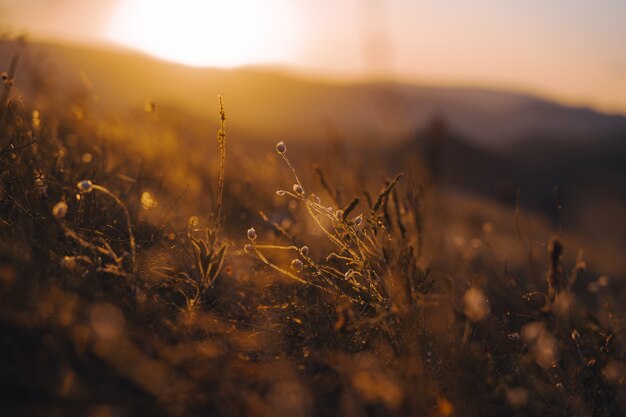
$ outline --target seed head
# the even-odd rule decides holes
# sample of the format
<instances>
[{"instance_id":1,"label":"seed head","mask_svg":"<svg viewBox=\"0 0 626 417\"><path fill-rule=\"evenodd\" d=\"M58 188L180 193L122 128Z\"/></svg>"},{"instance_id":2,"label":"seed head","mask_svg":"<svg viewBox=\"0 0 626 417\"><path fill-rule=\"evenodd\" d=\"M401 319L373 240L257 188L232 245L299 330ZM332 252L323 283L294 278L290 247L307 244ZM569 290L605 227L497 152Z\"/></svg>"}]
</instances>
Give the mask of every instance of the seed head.
<instances>
[{"instance_id":1,"label":"seed head","mask_svg":"<svg viewBox=\"0 0 626 417\"><path fill-rule=\"evenodd\" d=\"M312 201L316 204L320 204L321 202L321 201L319 197L313 194L311 196Z\"/></svg>"},{"instance_id":2,"label":"seed head","mask_svg":"<svg viewBox=\"0 0 626 417\"><path fill-rule=\"evenodd\" d=\"M282 155L283 154L286 152L286 146L283 141L281 141L277 143L276 148L277 152Z\"/></svg>"},{"instance_id":3,"label":"seed head","mask_svg":"<svg viewBox=\"0 0 626 417\"><path fill-rule=\"evenodd\" d=\"M293 186L293 190L296 194L300 196L301 195L304 193L303 188L298 184L294 184Z\"/></svg>"},{"instance_id":4,"label":"seed head","mask_svg":"<svg viewBox=\"0 0 626 417\"><path fill-rule=\"evenodd\" d=\"M355 218L354 221L354 225L356 226L360 226L362 223L363 219L363 215L361 214Z\"/></svg>"},{"instance_id":5,"label":"seed head","mask_svg":"<svg viewBox=\"0 0 626 417\"><path fill-rule=\"evenodd\" d=\"M64 257L61 261L61 266L71 271L75 271L77 264L77 258L73 256L64 256Z\"/></svg>"},{"instance_id":6,"label":"seed head","mask_svg":"<svg viewBox=\"0 0 626 417\"><path fill-rule=\"evenodd\" d=\"M247 244L245 245L244 246L244 252L249 253L253 251L253 245L251 244Z\"/></svg>"},{"instance_id":7,"label":"seed head","mask_svg":"<svg viewBox=\"0 0 626 417\"><path fill-rule=\"evenodd\" d=\"M300 259L293 259L291 263L292 268L299 272L305 267Z\"/></svg>"},{"instance_id":8,"label":"seed head","mask_svg":"<svg viewBox=\"0 0 626 417\"><path fill-rule=\"evenodd\" d=\"M257 238L257 236L256 232L254 228L251 228L247 230L247 235L248 239L249 239L253 241Z\"/></svg>"},{"instance_id":9,"label":"seed head","mask_svg":"<svg viewBox=\"0 0 626 417\"><path fill-rule=\"evenodd\" d=\"M195 228L198 226L199 222L199 220L197 216L191 216L188 220L188 227L191 229Z\"/></svg>"},{"instance_id":10,"label":"seed head","mask_svg":"<svg viewBox=\"0 0 626 417\"><path fill-rule=\"evenodd\" d=\"M56 203L52 210L52 213L54 217L58 220L62 220L66 216L68 211L68 207L66 203L63 201L58 201L60 202Z\"/></svg>"},{"instance_id":11,"label":"seed head","mask_svg":"<svg viewBox=\"0 0 626 417\"><path fill-rule=\"evenodd\" d=\"M300 252L303 254L301 255L308 256L309 252L309 250L308 246L304 246L300 248Z\"/></svg>"},{"instance_id":12,"label":"seed head","mask_svg":"<svg viewBox=\"0 0 626 417\"><path fill-rule=\"evenodd\" d=\"M147 191L144 191L141 196L141 197L140 201L144 210L149 210L156 207L157 206L157 202L151 193Z\"/></svg>"},{"instance_id":13,"label":"seed head","mask_svg":"<svg viewBox=\"0 0 626 417\"><path fill-rule=\"evenodd\" d=\"M90 193L93 189L93 183L89 180L81 180L77 185L78 191L82 194Z\"/></svg>"}]
</instances>

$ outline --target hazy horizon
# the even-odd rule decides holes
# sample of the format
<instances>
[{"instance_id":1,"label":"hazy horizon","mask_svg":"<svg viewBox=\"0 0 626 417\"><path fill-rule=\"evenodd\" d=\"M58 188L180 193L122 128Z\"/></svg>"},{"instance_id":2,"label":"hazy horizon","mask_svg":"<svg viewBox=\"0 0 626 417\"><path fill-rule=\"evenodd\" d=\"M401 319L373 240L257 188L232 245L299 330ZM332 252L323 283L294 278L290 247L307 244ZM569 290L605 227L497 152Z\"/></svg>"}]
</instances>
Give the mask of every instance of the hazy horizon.
<instances>
[{"instance_id":1,"label":"hazy horizon","mask_svg":"<svg viewBox=\"0 0 626 417\"><path fill-rule=\"evenodd\" d=\"M596 106L587 102L572 102L540 90L513 85L488 83L448 82L429 79L413 78L400 78L389 75L380 75L364 74L356 76L316 72L282 63L255 63L231 67L207 66L197 66L173 61L155 56L141 50L123 45L119 45L103 41L83 41L75 39L67 39L24 34L26 40L37 44L80 49L84 50L105 51L111 53L141 57L184 68L228 71L247 70L268 73L307 83L342 86L376 84L395 84L403 86L449 90L488 92L517 95L523 96L553 103L575 109L589 109L602 115L626 117L626 110L614 109L608 109Z\"/></svg>"}]
</instances>

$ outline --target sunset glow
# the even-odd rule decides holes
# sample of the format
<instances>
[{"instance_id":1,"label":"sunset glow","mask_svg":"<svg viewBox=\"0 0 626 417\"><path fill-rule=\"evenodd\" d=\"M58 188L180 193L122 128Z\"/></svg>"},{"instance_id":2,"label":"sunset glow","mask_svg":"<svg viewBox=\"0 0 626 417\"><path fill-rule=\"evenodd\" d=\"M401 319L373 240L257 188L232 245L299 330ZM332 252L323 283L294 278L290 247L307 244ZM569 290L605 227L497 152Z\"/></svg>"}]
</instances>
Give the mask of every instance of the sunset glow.
<instances>
[{"instance_id":1,"label":"sunset glow","mask_svg":"<svg viewBox=\"0 0 626 417\"><path fill-rule=\"evenodd\" d=\"M600 8L595 3L581 0L555 0L551 2L499 2L484 0L469 2L357 0L126 0L0 0L0 28L52 42L77 43L88 46L113 44L166 60L199 67L233 67L246 65L274 67L299 76L345 81L390 79L409 84L474 87L528 93L576 106L587 106L609 113L626 114L626 27L623 22L626 11L626 1L610 0Z\"/></svg>"},{"instance_id":2,"label":"sunset glow","mask_svg":"<svg viewBox=\"0 0 626 417\"><path fill-rule=\"evenodd\" d=\"M280 12L268 8L266 4L247 0L213 1L181 0L176 2L157 0L130 0L119 3L108 24L107 35L113 41L142 51L160 58L194 66L213 66L226 67L278 61L285 58L285 52L288 48L287 41L277 38L272 29L284 16L286 12L284 7L278 8Z\"/></svg>"}]
</instances>

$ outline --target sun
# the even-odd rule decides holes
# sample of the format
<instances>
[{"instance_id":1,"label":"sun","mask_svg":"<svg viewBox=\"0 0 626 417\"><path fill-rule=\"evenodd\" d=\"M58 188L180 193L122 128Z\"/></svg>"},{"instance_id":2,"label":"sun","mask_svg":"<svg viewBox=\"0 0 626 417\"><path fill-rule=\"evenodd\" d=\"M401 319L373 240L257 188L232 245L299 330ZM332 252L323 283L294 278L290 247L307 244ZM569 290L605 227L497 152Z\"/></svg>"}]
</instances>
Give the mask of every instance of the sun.
<instances>
[{"instance_id":1,"label":"sun","mask_svg":"<svg viewBox=\"0 0 626 417\"><path fill-rule=\"evenodd\" d=\"M209 66L228 67L281 61L289 52L288 35L279 32L288 28L285 7L269 7L270 1L245 0L122 0L114 12L107 27L105 36L114 42L134 48L160 58L194 66Z\"/></svg>"}]
</instances>

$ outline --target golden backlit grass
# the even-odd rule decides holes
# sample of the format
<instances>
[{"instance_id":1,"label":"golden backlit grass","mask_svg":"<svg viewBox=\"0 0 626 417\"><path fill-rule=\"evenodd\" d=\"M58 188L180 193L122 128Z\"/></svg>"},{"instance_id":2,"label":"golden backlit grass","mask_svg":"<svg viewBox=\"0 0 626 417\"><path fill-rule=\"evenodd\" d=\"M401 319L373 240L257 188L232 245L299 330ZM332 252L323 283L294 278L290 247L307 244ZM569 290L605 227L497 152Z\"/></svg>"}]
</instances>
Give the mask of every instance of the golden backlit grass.
<instances>
[{"instance_id":1,"label":"golden backlit grass","mask_svg":"<svg viewBox=\"0 0 626 417\"><path fill-rule=\"evenodd\" d=\"M425 186L418 177L383 174L383 163L355 148L349 149L357 164L334 154L321 162L293 153L291 141L245 149L226 130L227 109L219 99L216 142L208 125L172 124L151 105L145 114L123 115L116 121L98 118L80 99L68 107L35 109L11 96L12 73L5 76L0 131L0 335L0 397L7 412L34 415L242 415L345 416L384 415L624 415L624 332L620 282L604 275L603 264L570 250L568 238L554 237L540 220L518 215L494 204ZM183 132L208 138L202 143L191 141ZM619 272L619 263L605 268Z\"/></svg>"}]
</instances>

